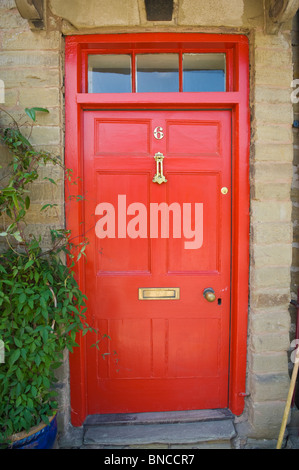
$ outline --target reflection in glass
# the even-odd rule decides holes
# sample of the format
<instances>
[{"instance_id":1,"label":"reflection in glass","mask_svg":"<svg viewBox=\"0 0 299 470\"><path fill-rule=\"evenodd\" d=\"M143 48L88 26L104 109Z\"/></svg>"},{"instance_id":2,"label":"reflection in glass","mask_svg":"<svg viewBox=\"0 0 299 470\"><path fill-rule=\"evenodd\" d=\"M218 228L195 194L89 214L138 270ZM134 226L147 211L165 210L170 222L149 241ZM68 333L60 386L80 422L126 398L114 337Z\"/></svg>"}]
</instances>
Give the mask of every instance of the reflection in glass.
<instances>
[{"instance_id":1,"label":"reflection in glass","mask_svg":"<svg viewBox=\"0 0 299 470\"><path fill-rule=\"evenodd\" d=\"M136 92L179 92L179 58L178 54L138 54L136 57Z\"/></svg>"},{"instance_id":2,"label":"reflection in glass","mask_svg":"<svg viewBox=\"0 0 299 470\"><path fill-rule=\"evenodd\" d=\"M131 56L123 54L122 55L110 54L105 55L89 55L88 60L88 93L124 93L132 91L131 68Z\"/></svg>"},{"instance_id":3,"label":"reflection in glass","mask_svg":"<svg viewBox=\"0 0 299 470\"><path fill-rule=\"evenodd\" d=\"M204 54L194 54L189 53L187 54L183 54L183 92L209 92L224 91L226 90L225 83L225 54L210 53Z\"/></svg>"}]
</instances>

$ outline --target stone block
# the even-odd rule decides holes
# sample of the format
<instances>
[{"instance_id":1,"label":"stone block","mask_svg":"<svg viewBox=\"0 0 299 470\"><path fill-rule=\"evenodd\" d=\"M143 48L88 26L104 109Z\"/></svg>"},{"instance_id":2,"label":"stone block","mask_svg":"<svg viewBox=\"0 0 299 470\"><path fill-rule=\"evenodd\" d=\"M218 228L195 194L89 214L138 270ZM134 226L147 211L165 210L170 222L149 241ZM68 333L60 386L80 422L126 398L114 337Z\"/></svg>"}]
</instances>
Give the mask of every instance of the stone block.
<instances>
[{"instance_id":1,"label":"stone block","mask_svg":"<svg viewBox=\"0 0 299 470\"><path fill-rule=\"evenodd\" d=\"M251 395L255 402L270 401L282 400L286 400L287 396L290 379L288 373L278 373L274 374L269 374L251 375L249 383L250 381L249 387Z\"/></svg>"},{"instance_id":2,"label":"stone block","mask_svg":"<svg viewBox=\"0 0 299 470\"><path fill-rule=\"evenodd\" d=\"M272 222L289 222L291 216L292 210L292 206L290 201L286 202L279 202L279 203L271 201L259 201L251 200L251 208L252 222L254 223L265 222L263 223Z\"/></svg>"},{"instance_id":3,"label":"stone block","mask_svg":"<svg viewBox=\"0 0 299 470\"><path fill-rule=\"evenodd\" d=\"M252 251L253 255L253 259L255 267L270 266L290 266L292 261L292 248L290 244L278 244L276 245L254 245Z\"/></svg>"},{"instance_id":4,"label":"stone block","mask_svg":"<svg viewBox=\"0 0 299 470\"><path fill-rule=\"evenodd\" d=\"M16 106L18 99L18 90L16 89L6 89L5 87L4 98L4 104L0 103L0 106L5 106L5 108L8 108ZM5 113L0 112L0 123L1 127L4 121L5 120L11 123L11 119L8 117L10 116L6 116L2 115Z\"/></svg>"},{"instance_id":5,"label":"stone block","mask_svg":"<svg viewBox=\"0 0 299 470\"><path fill-rule=\"evenodd\" d=\"M249 417L252 427L250 438L261 439L277 439L278 437L284 410L285 405L285 401L271 401L267 402L253 403L250 409L250 413Z\"/></svg>"},{"instance_id":6,"label":"stone block","mask_svg":"<svg viewBox=\"0 0 299 470\"><path fill-rule=\"evenodd\" d=\"M40 66L53 67L59 67L60 63L60 56L59 51L36 51L24 51L21 53L18 51L5 51L0 52L0 66L11 67L36 67Z\"/></svg>"},{"instance_id":7,"label":"stone block","mask_svg":"<svg viewBox=\"0 0 299 470\"><path fill-rule=\"evenodd\" d=\"M255 50L255 61L256 65L260 65L264 67L274 67L279 69L282 67L288 67L292 62L292 51L290 48L284 49L286 48L280 50L276 48L273 51L273 47L260 47L259 43Z\"/></svg>"},{"instance_id":8,"label":"stone block","mask_svg":"<svg viewBox=\"0 0 299 470\"><path fill-rule=\"evenodd\" d=\"M257 182L259 180L263 182L281 182L286 181L290 183L293 176L293 166L291 162L282 162L284 163L276 162L256 162L254 166L254 178Z\"/></svg>"},{"instance_id":9,"label":"stone block","mask_svg":"<svg viewBox=\"0 0 299 470\"><path fill-rule=\"evenodd\" d=\"M254 223L253 228L253 243L260 244L287 244L292 242L292 228L291 223Z\"/></svg>"},{"instance_id":10,"label":"stone block","mask_svg":"<svg viewBox=\"0 0 299 470\"><path fill-rule=\"evenodd\" d=\"M288 88L285 89L273 87L273 88L266 86L255 86L255 102L258 103L281 104L290 103L290 96L291 90Z\"/></svg>"},{"instance_id":11,"label":"stone block","mask_svg":"<svg viewBox=\"0 0 299 470\"><path fill-rule=\"evenodd\" d=\"M277 143L278 144L289 144L293 142L293 138L291 125L284 125L286 126L276 124L276 125L265 124L263 123L258 123L260 124L256 127L256 131L255 135L256 139L259 143L263 142L264 143L273 144Z\"/></svg>"},{"instance_id":12,"label":"stone block","mask_svg":"<svg viewBox=\"0 0 299 470\"><path fill-rule=\"evenodd\" d=\"M54 14L70 22L75 27L78 29L87 28L94 28L104 26L126 26L139 25L140 23L138 4L136 0L126 0L125 2L121 0L110 0L108 4L105 0L90 1L87 8L83 6L82 2L79 0L64 0L62 3L61 0L50 0L49 7Z\"/></svg>"},{"instance_id":13,"label":"stone block","mask_svg":"<svg viewBox=\"0 0 299 470\"><path fill-rule=\"evenodd\" d=\"M253 284L253 286L266 287L271 287L269 286L278 287L285 287L289 285L290 281L290 266L283 267L277 266L275 267L264 267L256 268L251 275L251 281Z\"/></svg>"},{"instance_id":14,"label":"stone block","mask_svg":"<svg viewBox=\"0 0 299 470\"><path fill-rule=\"evenodd\" d=\"M185 0L179 3L178 20L178 24L183 25L196 25L219 26L241 26L243 21L242 19L244 10L243 3L235 0L210 0L208 9L206 4L195 0Z\"/></svg>"},{"instance_id":15,"label":"stone block","mask_svg":"<svg viewBox=\"0 0 299 470\"><path fill-rule=\"evenodd\" d=\"M293 78L293 70L292 65L290 60L290 65L285 67L266 67L262 64L256 64L255 71L255 77L257 85L267 85L271 87L274 86L278 87L285 88L290 85Z\"/></svg>"},{"instance_id":16,"label":"stone block","mask_svg":"<svg viewBox=\"0 0 299 470\"><path fill-rule=\"evenodd\" d=\"M281 353L269 353L265 352L264 354L250 353L250 367L252 372L256 374L267 373L272 373L285 372L287 369L288 362L287 358L287 354L285 352Z\"/></svg>"},{"instance_id":17,"label":"stone block","mask_svg":"<svg viewBox=\"0 0 299 470\"><path fill-rule=\"evenodd\" d=\"M257 30L255 33L255 41L256 47L267 47L277 49L290 50L290 41L288 35L284 34L285 33L280 32L274 35L269 35Z\"/></svg>"},{"instance_id":18,"label":"stone block","mask_svg":"<svg viewBox=\"0 0 299 470\"><path fill-rule=\"evenodd\" d=\"M255 110L256 126L263 122L278 123L284 123L292 125L293 119L293 112L292 105L290 101L290 94L289 99L287 104L280 103L279 108L275 102L275 104L269 103L256 103Z\"/></svg>"},{"instance_id":19,"label":"stone block","mask_svg":"<svg viewBox=\"0 0 299 470\"><path fill-rule=\"evenodd\" d=\"M48 87L46 88L56 87L56 88L60 87L60 73L59 68L49 68L44 66L38 67L25 67L0 67L0 77L4 82L5 86L5 90L12 88L20 89L25 88Z\"/></svg>"},{"instance_id":20,"label":"stone block","mask_svg":"<svg viewBox=\"0 0 299 470\"><path fill-rule=\"evenodd\" d=\"M61 142L60 128L55 126L50 127L42 126L34 126L32 132L30 139L30 142L34 145L44 146L45 145L59 145ZM44 150L46 150L45 146L44 148L43 146Z\"/></svg>"},{"instance_id":21,"label":"stone block","mask_svg":"<svg viewBox=\"0 0 299 470\"><path fill-rule=\"evenodd\" d=\"M7 29L11 30L12 29L21 29L26 30L28 27L28 23L25 19L24 20L16 9L10 9L0 13L0 29L4 29L3 30ZM4 5L2 5L2 0L1 1L1 6L3 9Z\"/></svg>"},{"instance_id":22,"label":"stone block","mask_svg":"<svg viewBox=\"0 0 299 470\"><path fill-rule=\"evenodd\" d=\"M255 353L259 353L280 352L285 351L289 349L289 336L288 332L283 333L270 333L257 335L253 335L251 338L252 351Z\"/></svg>"},{"instance_id":23,"label":"stone block","mask_svg":"<svg viewBox=\"0 0 299 470\"><path fill-rule=\"evenodd\" d=\"M255 142L255 152L254 157L255 161L264 161L293 162L293 146L291 141L286 144L267 142L269 143ZM289 132L287 135L288 139L290 137Z\"/></svg>"},{"instance_id":24,"label":"stone block","mask_svg":"<svg viewBox=\"0 0 299 470\"><path fill-rule=\"evenodd\" d=\"M2 48L7 51L14 50L51 50L60 48L60 40L61 36L59 31L51 31L47 32L43 31L30 31L25 31L17 32L13 34L8 34L4 35L2 43Z\"/></svg>"},{"instance_id":25,"label":"stone block","mask_svg":"<svg viewBox=\"0 0 299 470\"><path fill-rule=\"evenodd\" d=\"M19 105L22 107L34 107L34 106L47 108L59 106L60 104L60 93L58 88L53 88L39 87L37 88L21 88L19 92ZM41 119L40 113L37 114L37 119Z\"/></svg>"},{"instance_id":26,"label":"stone block","mask_svg":"<svg viewBox=\"0 0 299 470\"><path fill-rule=\"evenodd\" d=\"M63 220L63 207L59 205L52 207L47 207L45 210L41 211L41 209L44 204L42 203L32 203L26 215L26 221L28 225L36 224L49 225L55 225L60 224Z\"/></svg>"},{"instance_id":27,"label":"stone block","mask_svg":"<svg viewBox=\"0 0 299 470\"><path fill-rule=\"evenodd\" d=\"M259 200L267 200L286 201L290 199L291 190L290 186L291 180L287 183L276 182L270 183L265 182L261 180L256 181L253 187L253 195L254 199Z\"/></svg>"},{"instance_id":28,"label":"stone block","mask_svg":"<svg viewBox=\"0 0 299 470\"><path fill-rule=\"evenodd\" d=\"M44 182L40 183L34 182L30 189L30 197L32 203L40 202L44 204L45 203L56 203L60 202L63 203L63 186L60 184L53 184L50 182Z\"/></svg>"},{"instance_id":29,"label":"stone block","mask_svg":"<svg viewBox=\"0 0 299 470\"><path fill-rule=\"evenodd\" d=\"M290 292L289 288L281 289L283 288L278 288L274 289L264 289L262 290L258 289L254 289L251 293L250 298L250 302L251 308L255 309L276 307L276 306L280 308L285 307L289 304L290 300Z\"/></svg>"},{"instance_id":30,"label":"stone block","mask_svg":"<svg viewBox=\"0 0 299 470\"><path fill-rule=\"evenodd\" d=\"M276 310L271 309L259 311L255 311L251 310L250 321L250 327L251 333L255 334L270 333L278 333L280 330L283 334L290 329L290 317L289 313L285 308L284 310L280 309L275 311Z\"/></svg>"}]
</instances>

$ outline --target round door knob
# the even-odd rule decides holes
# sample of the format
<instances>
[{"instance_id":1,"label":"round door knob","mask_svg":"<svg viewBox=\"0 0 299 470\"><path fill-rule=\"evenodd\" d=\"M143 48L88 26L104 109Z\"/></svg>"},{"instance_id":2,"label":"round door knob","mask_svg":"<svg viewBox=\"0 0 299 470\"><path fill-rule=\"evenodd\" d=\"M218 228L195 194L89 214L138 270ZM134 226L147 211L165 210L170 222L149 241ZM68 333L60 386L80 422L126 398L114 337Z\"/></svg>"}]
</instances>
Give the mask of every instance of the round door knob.
<instances>
[{"instance_id":1,"label":"round door knob","mask_svg":"<svg viewBox=\"0 0 299 470\"><path fill-rule=\"evenodd\" d=\"M203 294L205 298L208 302L214 302L216 298L215 291L211 288L206 288L203 293Z\"/></svg>"}]
</instances>

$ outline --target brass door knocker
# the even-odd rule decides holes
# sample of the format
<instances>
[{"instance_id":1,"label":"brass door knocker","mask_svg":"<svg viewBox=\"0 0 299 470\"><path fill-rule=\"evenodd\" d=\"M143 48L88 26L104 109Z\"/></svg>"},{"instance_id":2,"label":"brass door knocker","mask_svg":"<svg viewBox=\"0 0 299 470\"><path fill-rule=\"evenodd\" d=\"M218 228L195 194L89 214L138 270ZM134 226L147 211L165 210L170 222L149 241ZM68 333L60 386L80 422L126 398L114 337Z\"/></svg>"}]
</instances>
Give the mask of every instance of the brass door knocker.
<instances>
[{"instance_id":1,"label":"brass door knocker","mask_svg":"<svg viewBox=\"0 0 299 470\"><path fill-rule=\"evenodd\" d=\"M155 154L154 158L156 162L156 174L153 179L152 181L155 183L156 183L160 184L164 182L165 184L167 181L167 180L163 174L163 163L164 155L161 153L159 152Z\"/></svg>"}]
</instances>

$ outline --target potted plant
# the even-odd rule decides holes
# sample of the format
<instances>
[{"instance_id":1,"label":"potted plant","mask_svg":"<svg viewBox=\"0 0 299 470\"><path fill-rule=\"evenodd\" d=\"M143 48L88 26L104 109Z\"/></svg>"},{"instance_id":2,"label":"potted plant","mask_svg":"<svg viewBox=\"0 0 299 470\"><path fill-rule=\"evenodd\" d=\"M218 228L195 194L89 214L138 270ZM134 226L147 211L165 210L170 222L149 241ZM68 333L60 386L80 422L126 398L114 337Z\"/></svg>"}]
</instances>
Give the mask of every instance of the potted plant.
<instances>
[{"instance_id":1,"label":"potted plant","mask_svg":"<svg viewBox=\"0 0 299 470\"><path fill-rule=\"evenodd\" d=\"M12 117L12 125L1 130L1 142L10 150L12 159L9 165L9 172L1 179L0 194L0 212L2 219L0 232L1 240L6 242L7 248L0 253L0 345L2 349L2 360L0 364L0 443L5 446L16 446L16 438L20 437L25 443L25 447L44 447L46 442L44 427L48 426L51 434L48 444L51 448L56 431L55 415L58 407L55 388L55 370L63 363L63 355L66 348L71 352L76 345L76 335L79 331L83 335L89 331L95 331L85 322L85 297L79 288L72 269L76 261L83 255L87 243L84 239L77 247L72 241L70 232L64 229L51 230L52 248L44 250L42 237L29 234L26 225L26 216L30 206L30 185L38 178L40 165L62 165L59 159L46 152L35 149L23 134L17 122ZM35 122L37 112L49 112L43 108L29 108L24 111ZM42 435L43 443L28 440L26 433L32 434L32 429ZM57 184L54 180L46 177L53 184ZM45 205L40 210L46 210L49 205ZM99 340L95 345L99 347Z\"/></svg>"}]
</instances>

